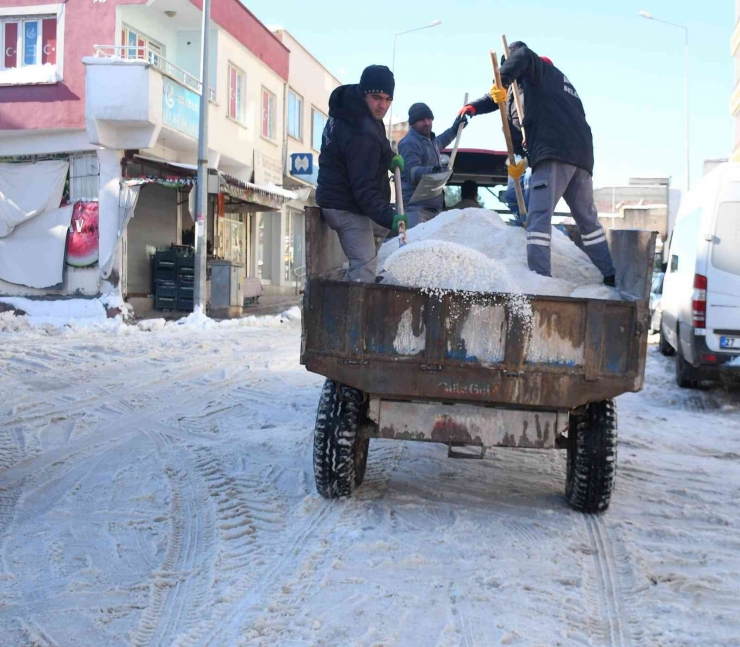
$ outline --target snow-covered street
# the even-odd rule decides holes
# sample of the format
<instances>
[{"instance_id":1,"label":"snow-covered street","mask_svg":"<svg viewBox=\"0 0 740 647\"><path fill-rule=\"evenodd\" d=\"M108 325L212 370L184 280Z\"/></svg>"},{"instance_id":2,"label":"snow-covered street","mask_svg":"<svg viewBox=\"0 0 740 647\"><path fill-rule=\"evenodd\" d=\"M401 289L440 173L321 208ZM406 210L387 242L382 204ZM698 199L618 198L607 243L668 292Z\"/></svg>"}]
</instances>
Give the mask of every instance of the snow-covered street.
<instances>
[{"instance_id":1,"label":"snow-covered street","mask_svg":"<svg viewBox=\"0 0 740 647\"><path fill-rule=\"evenodd\" d=\"M617 486L610 510L604 516L585 516L569 510L563 501L565 452L530 450L494 450L482 461L449 459L443 445L372 440L366 480L351 500L327 501L316 495L311 461L313 424L322 380L299 366L300 324L295 319L275 317L204 328L171 325L151 332L123 326L95 330L47 328L0 335L0 646L246 645L406 646L562 645L740 646L740 393L678 390L673 379L673 361L650 346L645 391L618 398L620 441Z\"/></svg>"}]
</instances>

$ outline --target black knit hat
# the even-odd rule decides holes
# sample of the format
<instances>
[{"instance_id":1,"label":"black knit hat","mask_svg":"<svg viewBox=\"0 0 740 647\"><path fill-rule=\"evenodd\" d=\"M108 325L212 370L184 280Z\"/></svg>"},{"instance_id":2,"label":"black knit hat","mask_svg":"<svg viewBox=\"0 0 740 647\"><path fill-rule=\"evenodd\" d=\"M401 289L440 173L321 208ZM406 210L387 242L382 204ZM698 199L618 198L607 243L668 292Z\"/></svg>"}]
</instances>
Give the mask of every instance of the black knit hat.
<instances>
[{"instance_id":1,"label":"black knit hat","mask_svg":"<svg viewBox=\"0 0 740 647\"><path fill-rule=\"evenodd\" d=\"M409 125L412 125L418 121L425 118L434 119L434 116L430 108L424 103L414 103L409 109Z\"/></svg>"},{"instance_id":2,"label":"black knit hat","mask_svg":"<svg viewBox=\"0 0 740 647\"><path fill-rule=\"evenodd\" d=\"M394 75L388 67L380 65L372 65L365 68L360 79L359 88L363 95L373 93L384 93L393 98L395 86Z\"/></svg>"},{"instance_id":3,"label":"black knit hat","mask_svg":"<svg viewBox=\"0 0 740 647\"><path fill-rule=\"evenodd\" d=\"M511 43L509 47L510 52L514 53L513 52L523 47L527 47L526 43L525 43L521 41L516 41L512 43Z\"/></svg>"}]
</instances>

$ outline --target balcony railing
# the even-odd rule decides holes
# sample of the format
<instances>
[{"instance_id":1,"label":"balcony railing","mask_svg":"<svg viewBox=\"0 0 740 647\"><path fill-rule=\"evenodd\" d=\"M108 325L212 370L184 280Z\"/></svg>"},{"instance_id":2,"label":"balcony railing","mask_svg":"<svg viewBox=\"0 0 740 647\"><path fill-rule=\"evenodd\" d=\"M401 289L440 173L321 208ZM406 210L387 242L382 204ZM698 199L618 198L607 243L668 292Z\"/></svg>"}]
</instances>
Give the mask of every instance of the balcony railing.
<instances>
[{"instance_id":1,"label":"balcony railing","mask_svg":"<svg viewBox=\"0 0 740 647\"><path fill-rule=\"evenodd\" d=\"M201 95L202 85L200 80L163 57L161 53L148 47L142 47L111 45L94 45L95 57L112 58L146 62L158 70L164 75L169 77L186 87ZM209 101L215 101L215 92L214 88L209 88Z\"/></svg>"}]
</instances>

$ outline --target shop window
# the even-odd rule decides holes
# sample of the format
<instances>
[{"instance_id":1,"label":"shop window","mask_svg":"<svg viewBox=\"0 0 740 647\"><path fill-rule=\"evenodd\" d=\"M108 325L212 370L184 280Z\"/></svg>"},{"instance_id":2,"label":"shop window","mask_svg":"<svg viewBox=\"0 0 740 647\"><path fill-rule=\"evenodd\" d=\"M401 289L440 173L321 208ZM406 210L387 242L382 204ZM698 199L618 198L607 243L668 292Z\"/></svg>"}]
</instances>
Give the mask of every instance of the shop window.
<instances>
[{"instance_id":1,"label":"shop window","mask_svg":"<svg viewBox=\"0 0 740 647\"><path fill-rule=\"evenodd\" d=\"M314 108L312 110L312 148L319 153L321 149L322 137L327 120L326 116L322 113Z\"/></svg>"},{"instance_id":2,"label":"shop window","mask_svg":"<svg viewBox=\"0 0 740 647\"><path fill-rule=\"evenodd\" d=\"M231 64L229 64L229 95L228 116L233 119L243 123L244 115L245 77L244 72Z\"/></svg>"},{"instance_id":3,"label":"shop window","mask_svg":"<svg viewBox=\"0 0 740 647\"><path fill-rule=\"evenodd\" d=\"M276 137L276 98L274 94L263 88L262 93L262 136L273 141Z\"/></svg>"},{"instance_id":4,"label":"shop window","mask_svg":"<svg viewBox=\"0 0 740 647\"><path fill-rule=\"evenodd\" d=\"M303 99L297 94L291 90L289 90L288 99L288 135L298 140L302 141L303 137L302 132L303 104Z\"/></svg>"},{"instance_id":5,"label":"shop window","mask_svg":"<svg viewBox=\"0 0 740 647\"><path fill-rule=\"evenodd\" d=\"M57 49L63 27L63 5L57 5L60 7L57 14L32 15L33 7L0 9L0 44L3 54L0 60L0 85L39 83L56 83L61 77L61 66L62 52ZM49 4L43 8L48 9Z\"/></svg>"}]
</instances>

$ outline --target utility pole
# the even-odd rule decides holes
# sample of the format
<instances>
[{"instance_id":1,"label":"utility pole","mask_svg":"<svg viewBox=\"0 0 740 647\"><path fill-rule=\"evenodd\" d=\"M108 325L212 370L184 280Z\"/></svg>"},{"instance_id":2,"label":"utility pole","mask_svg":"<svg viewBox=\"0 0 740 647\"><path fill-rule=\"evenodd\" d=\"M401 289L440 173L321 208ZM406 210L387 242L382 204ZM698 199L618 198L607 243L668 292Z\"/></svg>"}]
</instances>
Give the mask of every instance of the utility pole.
<instances>
[{"instance_id":1,"label":"utility pole","mask_svg":"<svg viewBox=\"0 0 740 647\"><path fill-rule=\"evenodd\" d=\"M208 191L208 130L209 84L208 74L209 66L210 7L210 0L203 0L201 51L201 91L199 117L198 153L197 168L195 228L195 259L194 312L205 313L206 305L207 249Z\"/></svg>"}]
</instances>

